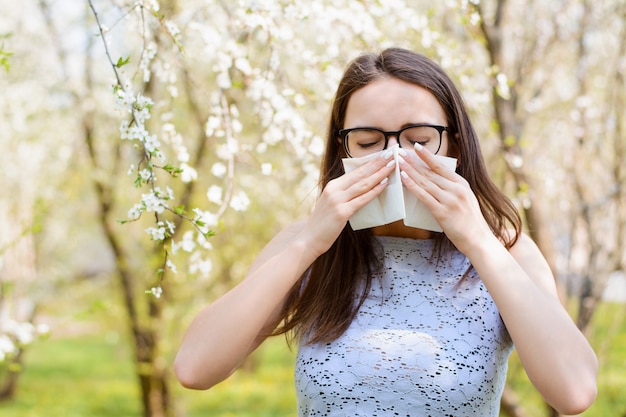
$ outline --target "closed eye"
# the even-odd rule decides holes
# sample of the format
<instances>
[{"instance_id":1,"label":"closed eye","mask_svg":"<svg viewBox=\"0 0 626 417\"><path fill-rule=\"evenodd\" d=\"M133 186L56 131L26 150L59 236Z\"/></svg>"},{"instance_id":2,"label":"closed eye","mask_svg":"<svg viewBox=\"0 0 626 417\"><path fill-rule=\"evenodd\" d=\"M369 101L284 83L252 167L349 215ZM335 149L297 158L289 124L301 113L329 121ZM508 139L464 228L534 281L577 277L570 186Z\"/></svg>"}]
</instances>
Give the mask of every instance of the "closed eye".
<instances>
[{"instance_id":1,"label":"closed eye","mask_svg":"<svg viewBox=\"0 0 626 417\"><path fill-rule=\"evenodd\" d=\"M380 144L380 142L379 140L375 140L375 141L363 143L357 143L357 146L363 149L367 149L373 147L374 147Z\"/></svg>"}]
</instances>

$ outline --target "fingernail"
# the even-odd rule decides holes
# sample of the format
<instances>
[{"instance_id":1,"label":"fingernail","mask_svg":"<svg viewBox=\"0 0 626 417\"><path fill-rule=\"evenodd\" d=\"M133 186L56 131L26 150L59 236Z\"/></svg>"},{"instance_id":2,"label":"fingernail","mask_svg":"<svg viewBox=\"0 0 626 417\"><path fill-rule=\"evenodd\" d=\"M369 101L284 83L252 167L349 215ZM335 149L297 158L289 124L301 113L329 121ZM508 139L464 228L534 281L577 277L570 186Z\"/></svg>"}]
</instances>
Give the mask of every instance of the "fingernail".
<instances>
[{"instance_id":1,"label":"fingernail","mask_svg":"<svg viewBox=\"0 0 626 417\"><path fill-rule=\"evenodd\" d=\"M408 173L407 175L405 171L401 171L401 173L400 173L403 178L407 179L409 178Z\"/></svg>"},{"instance_id":2,"label":"fingernail","mask_svg":"<svg viewBox=\"0 0 626 417\"><path fill-rule=\"evenodd\" d=\"M387 168L391 167L395 164L395 160L390 160L386 165Z\"/></svg>"},{"instance_id":3,"label":"fingernail","mask_svg":"<svg viewBox=\"0 0 626 417\"><path fill-rule=\"evenodd\" d=\"M388 182L388 178L386 176L380 183L380 185L383 185L387 183Z\"/></svg>"},{"instance_id":4,"label":"fingernail","mask_svg":"<svg viewBox=\"0 0 626 417\"><path fill-rule=\"evenodd\" d=\"M398 160L399 164L404 164L405 162L404 158L403 158L400 156L398 156Z\"/></svg>"},{"instance_id":5,"label":"fingernail","mask_svg":"<svg viewBox=\"0 0 626 417\"><path fill-rule=\"evenodd\" d=\"M401 156L405 156L407 155L407 151L403 150L405 149L400 148L398 151L398 154Z\"/></svg>"},{"instance_id":6,"label":"fingernail","mask_svg":"<svg viewBox=\"0 0 626 417\"><path fill-rule=\"evenodd\" d=\"M384 159L388 159L393 155L393 151L389 149L385 150L381 155L381 157Z\"/></svg>"},{"instance_id":7,"label":"fingernail","mask_svg":"<svg viewBox=\"0 0 626 417\"><path fill-rule=\"evenodd\" d=\"M414 145L414 149L418 152L422 151L423 150L423 146L419 143L417 141Z\"/></svg>"}]
</instances>

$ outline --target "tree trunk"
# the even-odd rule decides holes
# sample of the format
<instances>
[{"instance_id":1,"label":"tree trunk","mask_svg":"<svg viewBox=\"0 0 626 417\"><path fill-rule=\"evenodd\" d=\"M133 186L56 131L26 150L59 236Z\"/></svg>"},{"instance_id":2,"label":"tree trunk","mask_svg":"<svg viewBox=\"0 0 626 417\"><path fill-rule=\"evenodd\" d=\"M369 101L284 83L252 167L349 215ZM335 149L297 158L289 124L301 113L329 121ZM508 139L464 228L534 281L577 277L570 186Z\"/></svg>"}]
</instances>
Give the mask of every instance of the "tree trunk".
<instances>
[{"instance_id":1,"label":"tree trunk","mask_svg":"<svg viewBox=\"0 0 626 417\"><path fill-rule=\"evenodd\" d=\"M538 246L556 278L556 257L548 226L547 217L537 198L532 194L532 190L536 189L526 171L523 151L520 144L523 122L517 115L518 98L516 90L522 80L512 80L513 84L510 93L510 97L504 98L497 89L497 81L494 74L492 97L494 109L494 116L497 122L499 138L503 151L506 165L513 178L517 190L530 190L528 197L530 204L523 204L522 209L528 232L530 236ZM490 67L502 71L507 68L504 55L503 33L506 4L506 0L497 0L493 22L489 25L479 3L475 6L477 11L481 16L481 29L487 54L488 54ZM502 400L502 412L511 417L518 417L523 415L518 401L507 385ZM562 302L566 302L566 294L559 288ZM550 415L557 415L555 410L548 406Z\"/></svg>"},{"instance_id":2,"label":"tree trunk","mask_svg":"<svg viewBox=\"0 0 626 417\"><path fill-rule=\"evenodd\" d=\"M0 389L0 402L5 402L13 399L16 391L19 378L21 374L23 361L24 349L20 349L18 353L14 358L10 359L10 363L6 365L7 369L6 376Z\"/></svg>"},{"instance_id":3,"label":"tree trunk","mask_svg":"<svg viewBox=\"0 0 626 417\"><path fill-rule=\"evenodd\" d=\"M105 185L94 178L94 186L100 209L100 222L103 228L105 236L114 255L119 282L128 319L135 352L134 357L138 380L140 387L144 413L144 417L166 417L172 415L170 392L165 372L157 367L155 359L159 340L157 329L158 325L161 320L161 308L151 297L145 297L148 303L149 317L147 324L143 324L138 312L137 300L133 285L133 275L129 266L129 257L120 242L112 222L109 218L113 200L112 191ZM94 168L98 167L97 158L93 140L93 126L90 114L84 114L83 127L84 138Z\"/></svg>"}]
</instances>

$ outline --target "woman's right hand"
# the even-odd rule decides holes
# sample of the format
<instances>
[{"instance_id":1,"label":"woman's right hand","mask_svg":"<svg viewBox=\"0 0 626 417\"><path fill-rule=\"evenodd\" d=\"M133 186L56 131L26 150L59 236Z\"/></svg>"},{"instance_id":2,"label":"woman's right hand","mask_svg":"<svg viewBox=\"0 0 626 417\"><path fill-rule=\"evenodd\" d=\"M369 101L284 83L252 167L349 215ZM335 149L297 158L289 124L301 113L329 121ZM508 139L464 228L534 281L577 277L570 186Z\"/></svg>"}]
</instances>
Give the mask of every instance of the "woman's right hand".
<instances>
[{"instance_id":1,"label":"woman's right hand","mask_svg":"<svg viewBox=\"0 0 626 417\"><path fill-rule=\"evenodd\" d=\"M307 222L290 226L279 233L260 253L244 280L232 289L199 312L190 325L182 341L174 363L176 375L183 386L195 389L207 389L228 377L267 336L280 321L283 304L293 286L315 259L329 248L340 234L351 215L378 195L386 186L385 178L392 172L395 163L390 154L385 158L376 158L356 170L330 181L323 191L316 206Z\"/></svg>"},{"instance_id":2,"label":"woman's right hand","mask_svg":"<svg viewBox=\"0 0 626 417\"><path fill-rule=\"evenodd\" d=\"M394 169L395 165L392 150L387 150L379 157L375 158L358 168L330 181L322 192L312 213L301 232L301 237L307 240L309 247L319 256L330 248L341 232L350 218L355 212L378 196L387 186L387 179Z\"/></svg>"}]
</instances>

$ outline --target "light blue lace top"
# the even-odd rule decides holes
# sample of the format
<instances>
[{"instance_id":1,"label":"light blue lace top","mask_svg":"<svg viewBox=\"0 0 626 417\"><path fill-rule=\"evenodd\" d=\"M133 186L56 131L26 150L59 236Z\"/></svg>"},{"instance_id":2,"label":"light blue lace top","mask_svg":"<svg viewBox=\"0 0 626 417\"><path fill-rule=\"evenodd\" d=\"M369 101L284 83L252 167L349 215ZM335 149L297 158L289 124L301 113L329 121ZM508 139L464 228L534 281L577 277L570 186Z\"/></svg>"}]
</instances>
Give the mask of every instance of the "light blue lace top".
<instances>
[{"instance_id":1,"label":"light blue lace top","mask_svg":"<svg viewBox=\"0 0 626 417\"><path fill-rule=\"evenodd\" d=\"M459 284L469 265L467 258L458 252L438 263L430 260L434 241L386 237L380 237L385 257L385 267L380 279L375 280L367 299L350 327L340 338L329 344L304 345L300 347L296 361L295 378L299 416L366 416L497 417L507 369L507 360L513 346L494 302L474 270Z\"/></svg>"}]
</instances>

